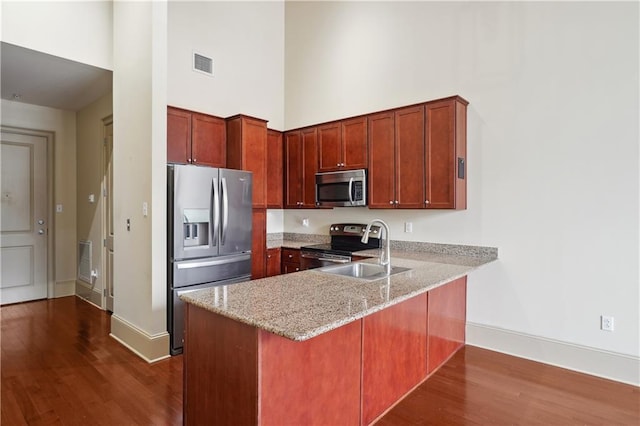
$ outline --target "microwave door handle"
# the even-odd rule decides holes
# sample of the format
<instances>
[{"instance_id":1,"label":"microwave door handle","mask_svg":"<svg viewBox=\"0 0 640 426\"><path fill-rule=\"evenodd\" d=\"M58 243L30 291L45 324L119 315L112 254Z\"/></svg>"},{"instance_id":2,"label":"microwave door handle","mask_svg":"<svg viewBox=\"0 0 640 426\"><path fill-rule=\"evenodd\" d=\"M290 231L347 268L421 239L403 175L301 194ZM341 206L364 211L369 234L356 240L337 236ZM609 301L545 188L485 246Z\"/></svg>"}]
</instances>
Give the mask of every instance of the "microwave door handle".
<instances>
[{"instance_id":1,"label":"microwave door handle","mask_svg":"<svg viewBox=\"0 0 640 426\"><path fill-rule=\"evenodd\" d=\"M213 223L212 238L212 246L217 246L219 229L220 207L219 196L218 179L213 177L212 184L212 192L211 201L212 205L211 211L213 216L212 225Z\"/></svg>"},{"instance_id":2,"label":"microwave door handle","mask_svg":"<svg viewBox=\"0 0 640 426\"><path fill-rule=\"evenodd\" d=\"M354 204L353 193L353 184L354 178L350 178L349 181L348 189L349 195L349 200L352 206Z\"/></svg>"},{"instance_id":3,"label":"microwave door handle","mask_svg":"<svg viewBox=\"0 0 640 426\"><path fill-rule=\"evenodd\" d=\"M223 206L222 217L221 242L221 246L225 244L226 234L228 223L229 208L228 201L228 195L226 178L222 178L222 202Z\"/></svg>"}]
</instances>

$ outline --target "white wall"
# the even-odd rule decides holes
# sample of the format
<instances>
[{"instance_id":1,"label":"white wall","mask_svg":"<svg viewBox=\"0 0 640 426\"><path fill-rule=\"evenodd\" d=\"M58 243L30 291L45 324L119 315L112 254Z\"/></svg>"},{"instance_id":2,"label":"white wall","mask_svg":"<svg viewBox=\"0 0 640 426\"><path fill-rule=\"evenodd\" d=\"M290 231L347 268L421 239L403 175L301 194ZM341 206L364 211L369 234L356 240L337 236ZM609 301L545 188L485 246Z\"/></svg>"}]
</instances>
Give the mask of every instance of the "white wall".
<instances>
[{"instance_id":1,"label":"white wall","mask_svg":"<svg viewBox=\"0 0 640 426\"><path fill-rule=\"evenodd\" d=\"M53 226L49 228L53 244L49 245L49 256L53 256L53 271L49 271L55 286L49 289L49 297L69 295L63 289L67 287L73 292L73 285L69 286L68 283L75 283L77 273L76 216L76 116L74 112L67 111L10 101L2 100L1 105L0 123L5 126L39 130L54 133L53 146L48 149L53 158L53 193L49 193L50 201L49 210L54 220ZM62 213L55 213L55 204L61 204L63 208Z\"/></svg>"},{"instance_id":2,"label":"white wall","mask_svg":"<svg viewBox=\"0 0 640 426\"><path fill-rule=\"evenodd\" d=\"M113 161L114 175L114 312L112 319L112 334L148 359L153 360L168 354L166 318L166 125L166 2L114 2L114 70L113 93L114 141ZM143 205L148 202L149 216L143 216ZM126 229L130 219L130 230Z\"/></svg>"},{"instance_id":3,"label":"white wall","mask_svg":"<svg viewBox=\"0 0 640 426\"><path fill-rule=\"evenodd\" d=\"M640 354L638 218L639 39L637 3L535 2L470 3L394 2L286 2L286 129L457 94L468 99L468 211L371 211L351 208L326 211L284 211L284 229L289 232L326 233L328 223L379 217L391 223L393 239L498 246L500 261L472 275L469 282L468 322L636 357ZM600 314L615 316L616 330L612 333L599 330ZM403 221L413 221L414 233L403 233ZM300 227L303 216L312 219L310 228Z\"/></svg>"},{"instance_id":4,"label":"white wall","mask_svg":"<svg viewBox=\"0 0 640 426\"><path fill-rule=\"evenodd\" d=\"M284 130L284 3L280 1L258 2L183 2L168 2L168 104L223 117L241 113L267 120L269 128ZM209 76L192 70L192 51L214 58L214 77Z\"/></svg>"},{"instance_id":5,"label":"white wall","mask_svg":"<svg viewBox=\"0 0 640 426\"><path fill-rule=\"evenodd\" d=\"M112 19L112 1L1 1L0 6L2 18L2 41L68 59L106 69L113 70Z\"/></svg>"}]
</instances>

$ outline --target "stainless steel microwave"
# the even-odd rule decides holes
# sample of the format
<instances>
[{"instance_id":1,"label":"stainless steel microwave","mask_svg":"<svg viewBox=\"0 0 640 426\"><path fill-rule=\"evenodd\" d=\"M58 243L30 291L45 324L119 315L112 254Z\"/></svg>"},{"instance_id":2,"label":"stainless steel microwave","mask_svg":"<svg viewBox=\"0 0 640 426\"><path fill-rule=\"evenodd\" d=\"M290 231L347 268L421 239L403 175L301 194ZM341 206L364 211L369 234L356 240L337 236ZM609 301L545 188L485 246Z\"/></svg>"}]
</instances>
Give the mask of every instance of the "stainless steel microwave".
<instances>
[{"instance_id":1,"label":"stainless steel microwave","mask_svg":"<svg viewBox=\"0 0 640 426\"><path fill-rule=\"evenodd\" d=\"M358 170L318 173L315 175L316 185L316 189L315 193L317 206L322 206L339 207L366 206L366 169L360 169Z\"/></svg>"}]
</instances>

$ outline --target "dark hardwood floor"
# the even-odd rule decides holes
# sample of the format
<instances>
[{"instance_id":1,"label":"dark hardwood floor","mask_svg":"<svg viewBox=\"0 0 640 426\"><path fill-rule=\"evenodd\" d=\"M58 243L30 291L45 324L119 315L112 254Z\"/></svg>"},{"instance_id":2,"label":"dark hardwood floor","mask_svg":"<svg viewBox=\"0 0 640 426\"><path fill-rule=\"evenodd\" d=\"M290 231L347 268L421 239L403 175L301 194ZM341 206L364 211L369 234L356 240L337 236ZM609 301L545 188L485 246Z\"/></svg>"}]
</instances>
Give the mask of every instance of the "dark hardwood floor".
<instances>
[{"instance_id":1,"label":"dark hardwood floor","mask_svg":"<svg viewBox=\"0 0 640 426\"><path fill-rule=\"evenodd\" d=\"M56 299L0 307L0 367L1 373L0 405L1 425L182 425L182 357L178 356L152 364L147 363L108 336L109 315L76 297ZM468 346L456 354L451 360L378 421L378 425L637 425L640 421L640 393L639 388Z\"/></svg>"}]
</instances>

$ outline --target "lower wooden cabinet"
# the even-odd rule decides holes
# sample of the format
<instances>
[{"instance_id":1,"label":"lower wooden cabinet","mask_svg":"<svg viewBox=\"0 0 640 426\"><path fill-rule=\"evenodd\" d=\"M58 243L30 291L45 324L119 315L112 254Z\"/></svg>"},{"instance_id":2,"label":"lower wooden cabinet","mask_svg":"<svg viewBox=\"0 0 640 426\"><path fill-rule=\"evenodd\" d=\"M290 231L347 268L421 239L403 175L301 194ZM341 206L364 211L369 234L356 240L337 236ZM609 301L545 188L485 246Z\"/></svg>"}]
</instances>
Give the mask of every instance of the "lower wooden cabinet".
<instances>
[{"instance_id":1,"label":"lower wooden cabinet","mask_svg":"<svg viewBox=\"0 0 640 426\"><path fill-rule=\"evenodd\" d=\"M428 351L427 374L431 373L446 362L455 352L465 344L466 336L466 289L467 277L465 276L432 290L428 294Z\"/></svg>"},{"instance_id":2,"label":"lower wooden cabinet","mask_svg":"<svg viewBox=\"0 0 640 426\"><path fill-rule=\"evenodd\" d=\"M300 249L282 248L281 261L282 259L282 265L281 269L283 274L300 271Z\"/></svg>"},{"instance_id":3,"label":"lower wooden cabinet","mask_svg":"<svg viewBox=\"0 0 640 426\"><path fill-rule=\"evenodd\" d=\"M297 342L214 313L187 303L184 360L184 424L249 425L340 425L369 426L463 346L466 308L466 276L305 341ZM296 250L284 248L293 255Z\"/></svg>"},{"instance_id":4,"label":"lower wooden cabinet","mask_svg":"<svg viewBox=\"0 0 640 426\"><path fill-rule=\"evenodd\" d=\"M410 390L423 381L427 374L427 296L427 292L399 304L392 306L363 318L362 339L362 425L369 425Z\"/></svg>"},{"instance_id":5,"label":"lower wooden cabinet","mask_svg":"<svg viewBox=\"0 0 640 426\"><path fill-rule=\"evenodd\" d=\"M267 249L266 264L266 275L267 277L279 275L281 274L281 248L271 248Z\"/></svg>"}]
</instances>

